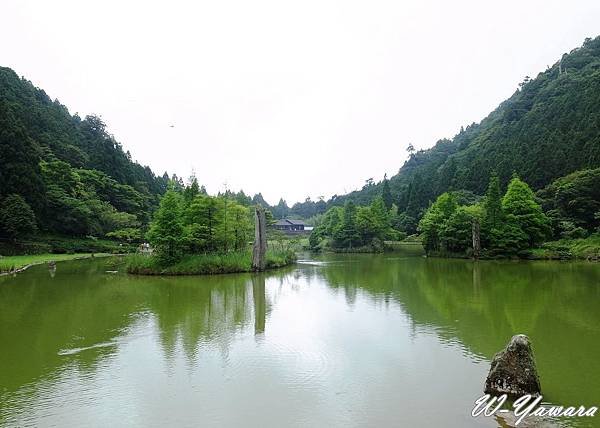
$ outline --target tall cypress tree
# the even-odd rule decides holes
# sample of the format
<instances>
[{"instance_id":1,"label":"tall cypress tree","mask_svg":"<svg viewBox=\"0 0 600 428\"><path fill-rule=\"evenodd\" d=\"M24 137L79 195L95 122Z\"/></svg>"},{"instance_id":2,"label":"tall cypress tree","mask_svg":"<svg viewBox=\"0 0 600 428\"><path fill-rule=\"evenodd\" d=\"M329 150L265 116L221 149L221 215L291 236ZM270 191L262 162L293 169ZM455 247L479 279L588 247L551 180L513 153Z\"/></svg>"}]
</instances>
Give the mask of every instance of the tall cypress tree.
<instances>
[{"instance_id":1,"label":"tall cypress tree","mask_svg":"<svg viewBox=\"0 0 600 428\"><path fill-rule=\"evenodd\" d=\"M393 199L392 197L388 179L387 178L387 173L384 177L382 189L382 195L383 201L387 210L391 209L393 203Z\"/></svg>"},{"instance_id":2,"label":"tall cypress tree","mask_svg":"<svg viewBox=\"0 0 600 428\"><path fill-rule=\"evenodd\" d=\"M425 205L422 200L423 198L423 181L421 176L418 172L410 182L406 212L407 215L417 219L420 209Z\"/></svg>"},{"instance_id":3,"label":"tall cypress tree","mask_svg":"<svg viewBox=\"0 0 600 428\"><path fill-rule=\"evenodd\" d=\"M541 206L536 202L534 194L530 187L524 182L517 177L514 177L509 184L505 195L502 200L502 207L507 216L507 221L513 222L520 227L527 237L529 246L533 246L540 243L549 236L550 232L549 220L542 210Z\"/></svg>"},{"instance_id":4,"label":"tall cypress tree","mask_svg":"<svg viewBox=\"0 0 600 428\"><path fill-rule=\"evenodd\" d=\"M502 209L502 197L499 178L495 172L492 172L486 194L485 205L486 214L485 215L485 226L491 230L499 227L501 223L503 214Z\"/></svg>"},{"instance_id":5,"label":"tall cypress tree","mask_svg":"<svg viewBox=\"0 0 600 428\"><path fill-rule=\"evenodd\" d=\"M347 248L351 248L361 240L356 226L356 207L352 200L349 200L345 205L341 227L335 238L339 246Z\"/></svg>"},{"instance_id":6,"label":"tall cypress tree","mask_svg":"<svg viewBox=\"0 0 600 428\"><path fill-rule=\"evenodd\" d=\"M148 234L148 238L161 262L168 263L178 261L182 255L185 242L184 235L184 227L182 217L182 196L174 190L168 190L161 200L159 208L156 212Z\"/></svg>"}]
</instances>

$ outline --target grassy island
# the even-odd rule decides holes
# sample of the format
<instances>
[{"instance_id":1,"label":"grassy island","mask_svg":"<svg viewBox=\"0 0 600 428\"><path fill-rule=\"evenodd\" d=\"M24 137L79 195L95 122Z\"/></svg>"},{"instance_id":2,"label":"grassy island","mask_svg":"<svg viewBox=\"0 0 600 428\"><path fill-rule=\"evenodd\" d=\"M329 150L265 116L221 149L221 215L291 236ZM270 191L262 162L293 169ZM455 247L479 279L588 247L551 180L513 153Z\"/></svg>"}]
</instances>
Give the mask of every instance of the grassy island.
<instances>
[{"instance_id":1,"label":"grassy island","mask_svg":"<svg viewBox=\"0 0 600 428\"><path fill-rule=\"evenodd\" d=\"M127 257L127 272L132 274L153 275L189 275L249 272L253 270L251 245L254 218L250 209L224 196L213 197L202 192L196 184L189 187L182 193L172 189L168 190L160 201L160 205L153 217L147 236L152 249L151 254L134 254ZM270 248L266 255L266 269L282 267L293 263L296 259L295 253L290 247Z\"/></svg>"},{"instance_id":2,"label":"grassy island","mask_svg":"<svg viewBox=\"0 0 600 428\"><path fill-rule=\"evenodd\" d=\"M126 260L127 272L131 274L148 275L195 275L252 272L252 253L247 251L218 254L192 254L183 256L180 260L167 264L161 262L157 257L138 254L128 256ZM272 269L286 266L295 262L296 258L294 252L268 251L266 255L266 269Z\"/></svg>"}]
</instances>

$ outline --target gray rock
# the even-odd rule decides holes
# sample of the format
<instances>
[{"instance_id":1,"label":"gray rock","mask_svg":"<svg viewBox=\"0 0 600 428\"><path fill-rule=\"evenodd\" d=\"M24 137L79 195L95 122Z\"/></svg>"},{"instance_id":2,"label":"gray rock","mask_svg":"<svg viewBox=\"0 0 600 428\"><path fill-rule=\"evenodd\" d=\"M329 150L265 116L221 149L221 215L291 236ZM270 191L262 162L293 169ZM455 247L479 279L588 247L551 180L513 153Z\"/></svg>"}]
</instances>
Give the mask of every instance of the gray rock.
<instances>
[{"instance_id":1,"label":"gray rock","mask_svg":"<svg viewBox=\"0 0 600 428\"><path fill-rule=\"evenodd\" d=\"M517 397L528 394L536 396L541 393L540 383L536 368L530 340L526 335L520 334L512 337L506 348L495 355L492 361L490 370L486 379L484 392L487 394L498 395L507 394L512 397Z\"/></svg>"}]
</instances>

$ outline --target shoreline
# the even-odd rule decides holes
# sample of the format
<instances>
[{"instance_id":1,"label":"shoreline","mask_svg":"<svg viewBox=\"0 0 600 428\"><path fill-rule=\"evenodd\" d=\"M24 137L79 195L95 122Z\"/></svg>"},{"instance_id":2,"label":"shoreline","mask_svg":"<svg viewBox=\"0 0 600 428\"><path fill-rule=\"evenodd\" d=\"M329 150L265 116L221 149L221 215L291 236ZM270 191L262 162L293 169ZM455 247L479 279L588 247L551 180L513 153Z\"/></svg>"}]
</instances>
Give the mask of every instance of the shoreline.
<instances>
[{"instance_id":1,"label":"shoreline","mask_svg":"<svg viewBox=\"0 0 600 428\"><path fill-rule=\"evenodd\" d=\"M282 265L275 266L267 268L263 271L251 270L239 270L216 272L205 273L185 272L176 272L172 273L166 272L133 272L125 271L129 275L144 277L155 277L160 276L164 277L195 276L214 276L238 274L246 273L249 274L257 274L269 272L277 270L292 267L298 263L295 261L290 263Z\"/></svg>"},{"instance_id":2,"label":"shoreline","mask_svg":"<svg viewBox=\"0 0 600 428\"><path fill-rule=\"evenodd\" d=\"M517 255L513 255L480 256L476 258L464 254L442 253L434 253L432 254L424 254L424 257L428 258L449 259L455 259L470 260L474 261L478 260L485 261L546 261L569 262L574 262L578 261L583 262L597 263L600 262L600 255L582 256L551 253L540 254L530 253L521 256Z\"/></svg>"},{"instance_id":3,"label":"shoreline","mask_svg":"<svg viewBox=\"0 0 600 428\"><path fill-rule=\"evenodd\" d=\"M10 270L4 270L0 271L0 276L17 275L15 274L21 273L34 266L45 264L47 264L52 261L56 263L64 262L66 261L81 260L99 257L104 257L117 256L121 254L97 253L90 253L88 254L81 254L71 258L66 258L62 259L55 256L61 256L61 254L54 254L55 257L49 257L46 259L20 266L17 268ZM22 256L4 256L1 260L6 258L19 257L24 257Z\"/></svg>"}]
</instances>

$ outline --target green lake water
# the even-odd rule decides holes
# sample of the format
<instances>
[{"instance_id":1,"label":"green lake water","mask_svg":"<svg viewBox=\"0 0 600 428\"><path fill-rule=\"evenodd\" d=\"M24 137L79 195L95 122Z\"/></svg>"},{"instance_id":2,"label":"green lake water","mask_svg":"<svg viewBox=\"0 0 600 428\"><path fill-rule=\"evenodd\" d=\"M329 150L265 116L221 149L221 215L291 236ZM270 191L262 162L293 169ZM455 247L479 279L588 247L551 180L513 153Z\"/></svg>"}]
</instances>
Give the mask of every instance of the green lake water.
<instances>
[{"instance_id":1,"label":"green lake water","mask_svg":"<svg viewBox=\"0 0 600 428\"><path fill-rule=\"evenodd\" d=\"M502 418L471 418L470 413L482 391L491 358L518 332L531 336L545 401L563 405L600 406L600 264L586 263L534 262L478 262L421 258L401 254L308 256L296 266L260 275L243 274L206 277L136 277L123 274L118 259L99 259L59 263L55 271L39 265L15 277L0 277L0 426L113 427L498 427L509 426ZM562 426L600 426L600 414L591 419L549 421Z\"/></svg>"}]
</instances>

